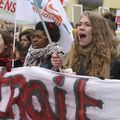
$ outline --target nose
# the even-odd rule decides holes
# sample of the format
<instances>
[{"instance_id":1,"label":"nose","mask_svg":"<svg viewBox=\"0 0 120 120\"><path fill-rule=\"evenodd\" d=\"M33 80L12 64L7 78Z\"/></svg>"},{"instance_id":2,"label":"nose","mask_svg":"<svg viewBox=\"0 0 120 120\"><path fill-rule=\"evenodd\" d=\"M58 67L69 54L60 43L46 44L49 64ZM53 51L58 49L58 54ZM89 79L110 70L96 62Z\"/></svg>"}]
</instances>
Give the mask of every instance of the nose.
<instances>
[{"instance_id":1,"label":"nose","mask_svg":"<svg viewBox=\"0 0 120 120\"><path fill-rule=\"evenodd\" d=\"M38 41L37 38L38 37L36 37L32 39L32 43L34 43Z\"/></svg>"},{"instance_id":2,"label":"nose","mask_svg":"<svg viewBox=\"0 0 120 120\"><path fill-rule=\"evenodd\" d=\"M85 30L85 25L83 24L81 25L80 25L78 29L81 30Z\"/></svg>"},{"instance_id":3,"label":"nose","mask_svg":"<svg viewBox=\"0 0 120 120\"><path fill-rule=\"evenodd\" d=\"M25 41L24 40L20 40L20 45L24 45Z\"/></svg>"}]
</instances>

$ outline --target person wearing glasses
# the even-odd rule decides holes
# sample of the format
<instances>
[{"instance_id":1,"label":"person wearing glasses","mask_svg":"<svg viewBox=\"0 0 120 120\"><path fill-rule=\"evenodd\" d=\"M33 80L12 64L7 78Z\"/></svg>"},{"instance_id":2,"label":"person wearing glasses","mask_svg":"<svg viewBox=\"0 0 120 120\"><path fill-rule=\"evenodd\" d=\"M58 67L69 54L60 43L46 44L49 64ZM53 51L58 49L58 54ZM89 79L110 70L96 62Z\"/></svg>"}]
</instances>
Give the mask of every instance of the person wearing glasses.
<instances>
[{"instance_id":1,"label":"person wearing glasses","mask_svg":"<svg viewBox=\"0 0 120 120\"><path fill-rule=\"evenodd\" d=\"M58 42L60 38L60 32L59 28L55 23L51 22L45 22L47 28L52 41L52 43L49 43L49 41L46 35L45 31L43 27L42 22L38 22L35 27L35 30L32 36L31 41L31 45L28 51L24 64L24 66L37 66L49 69L52 69L53 65L52 67L51 60L51 55L53 52L51 44L53 45L55 51L60 52L62 51L62 47L58 45Z\"/></svg>"}]
</instances>

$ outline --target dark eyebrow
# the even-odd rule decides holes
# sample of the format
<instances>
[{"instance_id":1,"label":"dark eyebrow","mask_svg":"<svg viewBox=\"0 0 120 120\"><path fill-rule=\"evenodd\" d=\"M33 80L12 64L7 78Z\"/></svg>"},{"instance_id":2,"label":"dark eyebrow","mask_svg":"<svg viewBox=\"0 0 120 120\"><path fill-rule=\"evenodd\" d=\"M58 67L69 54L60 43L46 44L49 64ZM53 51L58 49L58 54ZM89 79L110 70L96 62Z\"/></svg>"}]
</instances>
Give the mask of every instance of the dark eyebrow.
<instances>
[{"instance_id":1,"label":"dark eyebrow","mask_svg":"<svg viewBox=\"0 0 120 120\"><path fill-rule=\"evenodd\" d=\"M84 23L88 23L91 24L91 22L86 22L88 21L84 22ZM80 25L82 22L79 22Z\"/></svg>"}]
</instances>

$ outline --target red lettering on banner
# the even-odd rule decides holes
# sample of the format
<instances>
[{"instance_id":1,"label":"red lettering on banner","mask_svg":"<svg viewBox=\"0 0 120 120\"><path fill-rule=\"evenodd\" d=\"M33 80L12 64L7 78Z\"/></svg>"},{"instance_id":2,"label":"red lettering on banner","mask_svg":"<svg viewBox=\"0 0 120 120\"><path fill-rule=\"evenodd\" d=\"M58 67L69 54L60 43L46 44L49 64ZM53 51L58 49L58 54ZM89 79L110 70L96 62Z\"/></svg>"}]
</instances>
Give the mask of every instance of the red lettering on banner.
<instances>
[{"instance_id":1,"label":"red lettering on banner","mask_svg":"<svg viewBox=\"0 0 120 120\"><path fill-rule=\"evenodd\" d=\"M61 0L60 1L63 5L63 0Z\"/></svg>"},{"instance_id":2,"label":"red lettering on banner","mask_svg":"<svg viewBox=\"0 0 120 120\"><path fill-rule=\"evenodd\" d=\"M3 85L8 85L8 81L11 79L9 78L2 79L1 77L0 83L0 102L2 100L2 96L1 91L2 88L1 87ZM0 118L3 118L1 119L6 118L13 118L13 114L9 112L12 112L10 110L8 113L8 111L4 112L0 112ZM4 83L6 84L3 84Z\"/></svg>"},{"instance_id":3,"label":"red lettering on banner","mask_svg":"<svg viewBox=\"0 0 120 120\"><path fill-rule=\"evenodd\" d=\"M62 18L57 9L55 9L51 0L48 0L48 1L45 7L42 12L42 15L46 18L48 18L52 20L59 26L62 22L63 21Z\"/></svg>"},{"instance_id":4,"label":"red lettering on banner","mask_svg":"<svg viewBox=\"0 0 120 120\"><path fill-rule=\"evenodd\" d=\"M18 76L14 76L11 82L13 83L11 85L10 83L12 93L11 96L10 101L8 105L9 106L10 104L10 108L12 104L17 104L19 109L20 117L21 120L27 120L26 112L25 107L26 93L27 95L26 88L27 90L26 83L26 79L21 75L16 75ZM19 92L20 92L18 97L14 98L13 97L15 90L15 88L19 88Z\"/></svg>"},{"instance_id":5,"label":"red lettering on banner","mask_svg":"<svg viewBox=\"0 0 120 120\"><path fill-rule=\"evenodd\" d=\"M4 3L3 0L0 0L0 8L3 8Z\"/></svg>"},{"instance_id":6,"label":"red lettering on banner","mask_svg":"<svg viewBox=\"0 0 120 120\"><path fill-rule=\"evenodd\" d=\"M41 81L37 80L32 80L28 82L27 85L27 90L26 105L26 109L28 114L31 118L33 120L55 120L55 117L53 112L50 106L49 99L49 97L47 89L45 85ZM38 105L34 105L34 107L32 102L33 102ZM37 108L35 110L35 106L39 108ZM35 96L34 97L34 98L31 97ZM34 99L35 97L35 101Z\"/></svg>"},{"instance_id":7,"label":"red lettering on banner","mask_svg":"<svg viewBox=\"0 0 120 120\"><path fill-rule=\"evenodd\" d=\"M76 120L89 120L86 116L86 107L91 106L93 106L98 107L102 109L103 102L101 101L103 100L96 100L92 98L91 97L86 95L84 89L85 91L85 88L87 80L83 80L79 79L81 80L76 80L74 87L75 94L76 98L76 107L77 105L76 114Z\"/></svg>"},{"instance_id":8,"label":"red lettering on banner","mask_svg":"<svg viewBox=\"0 0 120 120\"><path fill-rule=\"evenodd\" d=\"M43 14L41 15L48 19L50 19L54 21L59 27L61 23L58 19L55 19L57 18L53 15L48 13L49 12L44 11L43 10L41 14Z\"/></svg>"},{"instance_id":9,"label":"red lettering on banner","mask_svg":"<svg viewBox=\"0 0 120 120\"><path fill-rule=\"evenodd\" d=\"M14 115L12 109L12 105L16 104L17 105L19 109L20 119L22 120L26 120L28 119L28 115L31 119L36 120L61 120L66 120L67 108L65 102L66 95L67 93L63 86L65 81L65 76L55 76L53 80L56 85L54 88L55 102L55 114L53 111L50 104L49 99L49 94L47 88L43 82L39 80L29 80L27 83L26 80L23 75L16 75L14 76L7 77L5 78L1 78L0 85L0 89L2 89L1 86L9 86L11 90L11 94L9 100L9 101L7 104L6 111L4 112L0 112L0 119L5 119L10 118L14 119ZM74 89L76 101L76 115L74 119L77 120L88 120L88 118L86 116L86 107L91 106L93 106L98 107L102 109L103 102L101 101L103 100L97 100L90 97L85 94L85 88L87 81L88 80L79 79L81 80L76 80L74 85ZM17 96L13 96L15 95L15 89L17 88L19 89L19 93ZM0 93L0 102L2 99L1 90ZM4 72L4 68L3 70L0 74L2 76Z\"/></svg>"},{"instance_id":10,"label":"red lettering on banner","mask_svg":"<svg viewBox=\"0 0 120 120\"><path fill-rule=\"evenodd\" d=\"M8 0L6 1L0 0L0 8L12 13L14 13L16 9L15 10L16 6L16 3L15 2L13 3L12 1Z\"/></svg>"},{"instance_id":11,"label":"red lettering on banner","mask_svg":"<svg viewBox=\"0 0 120 120\"><path fill-rule=\"evenodd\" d=\"M1 69L0 72L0 78L2 78L3 77L6 72L7 74L7 68L3 67L0 68Z\"/></svg>"},{"instance_id":12,"label":"red lettering on banner","mask_svg":"<svg viewBox=\"0 0 120 120\"><path fill-rule=\"evenodd\" d=\"M15 13L16 9L16 3L14 3L13 2L12 7L10 11L13 13Z\"/></svg>"},{"instance_id":13,"label":"red lettering on banner","mask_svg":"<svg viewBox=\"0 0 120 120\"><path fill-rule=\"evenodd\" d=\"M63 86L63 85L65 81L65 77L63 76L55 76L57 77L53 78L53 80L56 84L58 86Z\"/></svg>"},{"instance_id":14,"label":"red lettering on banner","mask_svg":"<svg viewBox=\"0 0 120 120\"><path fill-rule=\"evenodd\" d=\"M2 78L7 71L7 68L3 67L1 67L0 74L0 82L1 82ZM2 99L1 96L1 83L0 85L0 101Z\"/></svg>"},{"instance_id":15,"label":"red lettering on banner","mask_svg":"<svg viewBox=\"0 0 120 120\"><path fill-rule=\"evenodd\" d=\"M55 104L56 110L55 108L56 111L55 116L56 114L56 119L61 120L66 120L66 112L65 97L66 91L63 89L59 87L62 87L64 84L65 79L64 76L57 76L54 78L54 82L55 82L57 86L54 88L55 100Z\"/></svg>"},{"instance_id":16,"label":"red lettering on banner","mask_svg":"<svg viewBox=\"0 0 120 120\"><path fill-rule=\"evenodd\" d=\"M7 86L9 85L11 89L11 95L8 103L6 108L6 112L0 112L0 118L14 118L14 116L12 110L12 106L13 104L17 104L19 108L20 114L21 119L23 120L27 120L26 117L25 113L26 114L24 106L24 104L23 104L25 100L25 96L26 92L25 89L26 91L26 84L25 79L22 75L18 75L16 76L7 78L3 78L1 82L0 83L1 85L5 85ZM19 88L21 90L19 90L21 94L21 95L15 98L14 97L15 88Z\"/></svg>"},{"instance_id":17,"label":"red lettering on banner","mask_svg":"<svg viewBox=\"0 0 120 120\"><path fill-rule=\"evenodd\" d=\"M13 3L8 0L5 5L4 8L5 9L9 11L10 11L10 9L12 4Z\"/></svg>"}]
</instances>

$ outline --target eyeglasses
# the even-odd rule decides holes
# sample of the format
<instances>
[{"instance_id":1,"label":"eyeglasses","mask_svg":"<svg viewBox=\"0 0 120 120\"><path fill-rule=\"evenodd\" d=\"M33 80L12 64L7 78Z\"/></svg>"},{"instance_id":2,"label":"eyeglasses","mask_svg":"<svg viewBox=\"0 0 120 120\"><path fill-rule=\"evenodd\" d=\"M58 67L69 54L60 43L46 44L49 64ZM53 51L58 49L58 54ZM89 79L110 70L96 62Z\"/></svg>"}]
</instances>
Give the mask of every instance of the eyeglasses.
<instances>
[{"instance_id":1,"label":"eyeglasses","mask_svg":"<svg viewBox=\"0 0 120 120\"><path fill-rule=\"evenodd\" d=\"M47 37L43 35L35 35L35 33L32 37L32 39L38 38L39 39L46 39Z\"/></svg>"}]
</instances>

